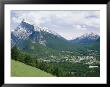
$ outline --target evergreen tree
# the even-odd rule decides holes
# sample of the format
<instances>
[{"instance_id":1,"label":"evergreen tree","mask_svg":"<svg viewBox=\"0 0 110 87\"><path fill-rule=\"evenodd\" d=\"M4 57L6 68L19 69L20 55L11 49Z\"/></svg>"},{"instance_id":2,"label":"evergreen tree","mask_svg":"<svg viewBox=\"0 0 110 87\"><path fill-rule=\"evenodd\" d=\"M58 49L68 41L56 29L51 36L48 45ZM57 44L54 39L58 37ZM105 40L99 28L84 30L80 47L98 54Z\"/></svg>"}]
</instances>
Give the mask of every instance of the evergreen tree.
<instances>
[{"instance_id":1,"label":"evergreen tree","mask_svg":"<svg viewBox=\"0 0 110 87\"><path fill-rule=\"evenodd\" d=\"M11 58L15 60L19 60L18 59L20 55L20 50L18 50L18 49L15 45L12 49L11 47Z\"/></svg>"}]
</instances>

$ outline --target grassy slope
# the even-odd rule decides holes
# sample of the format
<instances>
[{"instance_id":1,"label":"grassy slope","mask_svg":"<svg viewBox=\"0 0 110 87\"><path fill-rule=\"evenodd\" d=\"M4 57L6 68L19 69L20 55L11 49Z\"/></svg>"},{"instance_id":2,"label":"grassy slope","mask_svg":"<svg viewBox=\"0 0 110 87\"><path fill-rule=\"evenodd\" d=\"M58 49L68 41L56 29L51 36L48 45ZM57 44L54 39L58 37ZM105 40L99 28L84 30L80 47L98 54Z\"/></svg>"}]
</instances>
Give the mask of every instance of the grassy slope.
<instances>
[{"instance_id":1,"label":"grassy slope","mask_svg":"<svg viewBox=\"0 0 110 87\"><path fill-rule=\"evenodd\" d=\"M12 60L11 63L11 76L18 77L51 77L54 76L41 70L37 68L35 68L20 62Z\"/></svg>"}]
</instances>

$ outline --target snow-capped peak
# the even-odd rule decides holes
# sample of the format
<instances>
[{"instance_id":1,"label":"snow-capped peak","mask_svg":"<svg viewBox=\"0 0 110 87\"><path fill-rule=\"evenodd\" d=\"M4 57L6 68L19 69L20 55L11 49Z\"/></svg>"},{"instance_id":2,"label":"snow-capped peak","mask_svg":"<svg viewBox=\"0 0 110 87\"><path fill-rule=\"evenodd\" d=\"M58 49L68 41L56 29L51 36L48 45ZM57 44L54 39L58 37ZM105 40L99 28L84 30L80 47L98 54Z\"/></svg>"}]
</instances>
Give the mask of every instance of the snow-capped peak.
<instances>
[{"instance_id":1,"label":"snow-capped peak","mask_svg":"<svg viewBox=\"0 0 110 87\"><path fill-rule=\"evenodd\" d=\"M36 32L41 32L44 31L42 32L47 32L56 36L61 37L61 36L54 31L49 30L47 27L42 27L38 25L34 25L33 23L33 25L29 23L28 23L23 19L19 25L18 25L16 29L13 30L15 31L12 31L14 35L20 39L25 39L32 34L32 33L38 31Z\"/></svg>"},{"instance_id":2,"label":"snow-capped peak","mask_svg":"<svg viewBox=\"0 0 110 87\"><path fill-rule=\"evenodd\" d=\"M97 40L100 36L99 35L92 32L91 33L87 33L83 35L82 34L79 38L78 36L78 39L82 39L87 38L93 40Z\"/></svg>"},{"instance_id":3,"label":"snow-capped peak","mask_svg":"<svg viewBox=\"0 0 110 87\"><path fill-rule=\"evenodd\" d=\"M20 24L15 28L17 29L15 29L11 32L15 35L14 36L18 37L18 39L25 39L30 35L32 34L34 26L32 25L31 25L23 20L22 20Z\"/></svg>"},{"instance_id":4,"label":"snow-capped peak","mask_svg":"<svg viewBox=\"0 0 110 87\"><path fill-rule=\"evenodd\" d=\"M84 39L85 37L89 39L95 40L99 38L99 35L96 34L92 32L90 33L88 33L84 35Z\"/></svg>"},{"instance_id":5,"label":"snow-capped peak","mask_svg":"<svg viewBox=\"0 0 110 87\"><path fill-rule=\"evenodd\" d=\"M49 30L47 27L42 27L37 25L36 27L36 24L34 30L36 31L40 31L38 32L42 31L47 32L56 36L61 37L59 34L54 31Z\"/></svg>"}]
</instances>

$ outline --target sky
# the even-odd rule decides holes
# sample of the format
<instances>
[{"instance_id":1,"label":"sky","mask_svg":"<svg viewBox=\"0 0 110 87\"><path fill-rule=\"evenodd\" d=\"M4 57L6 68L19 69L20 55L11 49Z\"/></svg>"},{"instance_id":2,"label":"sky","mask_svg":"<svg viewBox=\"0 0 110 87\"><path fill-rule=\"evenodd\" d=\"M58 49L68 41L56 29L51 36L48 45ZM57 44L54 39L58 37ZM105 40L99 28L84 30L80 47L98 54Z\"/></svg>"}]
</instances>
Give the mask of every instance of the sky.
<instances>
[{"instance_id":1,"label":"sky","mask_svg":"<svg viewBox=\"0 0 110 87\"><path fill-rule=\"evenodd\" d=\"M100 11L90 10L92 11L77 10L79 11L72 10L74 11L26 11L15 10L11 11L11 30L17 29L16 28L23 19L27 22L34 25L38 26L45 27L49 30L53 31L57 33L65 38L69 40L71 39L75 39L75 38L80 36L86 33L90 33L92 32L99 35L100 33Z\"/></svg>"}]
</instances>

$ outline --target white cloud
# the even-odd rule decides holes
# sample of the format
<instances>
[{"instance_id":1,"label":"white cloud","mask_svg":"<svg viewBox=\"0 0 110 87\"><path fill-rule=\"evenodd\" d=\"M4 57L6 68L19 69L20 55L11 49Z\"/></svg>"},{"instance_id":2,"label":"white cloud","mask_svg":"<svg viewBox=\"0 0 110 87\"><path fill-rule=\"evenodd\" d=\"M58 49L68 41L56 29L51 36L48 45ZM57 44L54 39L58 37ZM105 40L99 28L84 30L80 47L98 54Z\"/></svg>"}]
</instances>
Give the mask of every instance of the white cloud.
<instances>
[{"instance_id":1,"label":"white cloud","mask_svg":"<svg viewBox=\"0 0 110 87\"><path fill-rule=\"evenodd\" d=\"M88 34L88 32L92 32L99 33L100 29L100 16L99 11L12 11L11 22L12 20L11 24L12 23L11 25L16 27L15 25L19 24L23 19L28 22L32 24L39 25L44 26L42 27L47 27L48 29L53 30L58 33L62 35L66 38L68 39L77 37L78 36L87 32Z\"/></svg>"},{"instance_id":2,"label":"white cloud","mask_svg":"<svg viewBox=\"0 0 110 87\"><path fill-rule=\"evenodd\" d=\"M76 29L83 30L87 30L86 26L84 25L76 25Z\"/></svg>"}]
</instances>

